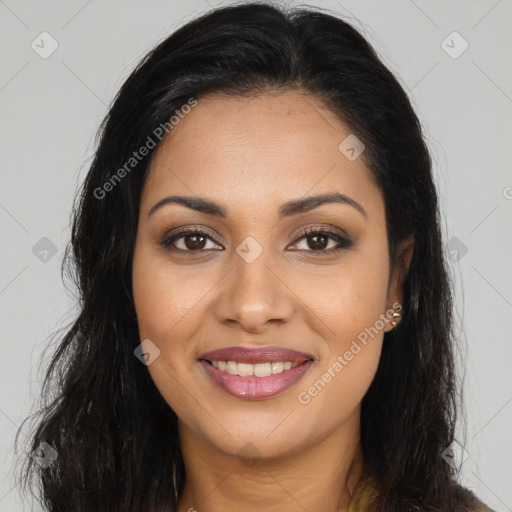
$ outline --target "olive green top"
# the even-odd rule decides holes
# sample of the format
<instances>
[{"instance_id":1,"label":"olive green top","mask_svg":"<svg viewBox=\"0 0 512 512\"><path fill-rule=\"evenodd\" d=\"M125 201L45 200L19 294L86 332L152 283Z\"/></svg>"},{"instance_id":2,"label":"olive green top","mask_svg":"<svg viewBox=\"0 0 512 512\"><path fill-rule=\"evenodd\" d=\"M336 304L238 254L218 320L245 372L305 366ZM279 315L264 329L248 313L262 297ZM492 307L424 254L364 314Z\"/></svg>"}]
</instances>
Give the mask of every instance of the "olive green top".
<instances>
[{"instance_id":1,"label":"olive green top","mask_svg":"<svg viewBox=\"0 0 512 512\"><path fill-rule=\"evenodd\" d=\"M355 492L349 505L338 512L363 512L367 511L368 504L371 502L376 493L375 489L370 485L368 484L363 487L361 487ZM472 510L475 512L495 512L479 500L477 506Z\"/></svg>"}]
</instances>

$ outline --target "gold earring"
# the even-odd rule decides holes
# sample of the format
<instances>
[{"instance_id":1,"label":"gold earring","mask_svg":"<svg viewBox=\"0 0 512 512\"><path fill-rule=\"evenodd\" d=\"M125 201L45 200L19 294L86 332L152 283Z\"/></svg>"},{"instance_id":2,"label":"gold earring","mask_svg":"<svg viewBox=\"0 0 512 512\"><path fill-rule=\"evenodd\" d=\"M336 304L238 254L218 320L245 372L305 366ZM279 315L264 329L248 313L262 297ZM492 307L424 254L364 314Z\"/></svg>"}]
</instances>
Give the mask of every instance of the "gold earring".
<instances>
[{"instance_id":1,"label":"gold earring","mask_svg":"<svg viewBox=\"0 0 512 512\"><path fill-rule=\"evenodd\" d=\"M392 317L397 319L401 317L400 313L396 311L395 310ZM391 323L392 327L395 328L398 322L397 320L393 320Z\"/></svg>"}]
</instances>

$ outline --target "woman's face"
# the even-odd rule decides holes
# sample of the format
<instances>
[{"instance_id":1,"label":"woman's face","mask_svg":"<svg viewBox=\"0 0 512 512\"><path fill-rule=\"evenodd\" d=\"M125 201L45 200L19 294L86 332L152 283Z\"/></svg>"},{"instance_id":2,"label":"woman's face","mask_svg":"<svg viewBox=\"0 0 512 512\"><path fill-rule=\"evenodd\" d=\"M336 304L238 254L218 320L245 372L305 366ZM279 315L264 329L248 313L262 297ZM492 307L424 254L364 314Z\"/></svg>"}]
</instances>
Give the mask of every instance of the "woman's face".
<instances>
[{"instance_id":1,"label":"woman's face","mask_svg":"<svg viewBox=\"0 0 512 512\"><path fill-rule=\"evenodd\" d=\"M151 340L148 351L154 355L147 368L162 396L179 417L181 442L194 442L197 449L236 454L250 446L260 456L268 457L301 451L333 435L357 432L361 401L377 370L384 331L391 329L391 309L401 298L398 279L390 269L383 198L359 152L362 148L346 126L316 100L297 91L242 99L213 96L203 99L176 125L154 155L142 195L133 267L133 289L141 340ZM190 200L189 206L162 199L180 195ZM338 201L315 201L316 196L338 197ZM193 228L201 233L182 233ZM229 349L225 352L208 354L219 349Z\"/></svg>"}]
</instances>

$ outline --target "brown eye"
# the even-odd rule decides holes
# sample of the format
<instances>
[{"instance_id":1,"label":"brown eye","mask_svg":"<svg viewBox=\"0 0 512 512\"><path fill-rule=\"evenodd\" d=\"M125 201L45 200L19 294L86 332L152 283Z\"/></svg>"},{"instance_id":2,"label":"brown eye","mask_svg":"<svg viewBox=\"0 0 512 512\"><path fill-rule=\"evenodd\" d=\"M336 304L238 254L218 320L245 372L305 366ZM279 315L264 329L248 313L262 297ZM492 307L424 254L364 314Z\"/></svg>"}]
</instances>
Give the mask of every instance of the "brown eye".
<instances>
[{"instance_id":1,"label":"brown eye","mask_svg":"<svg viewBox=\"0 0 512 512\"><path fill-rule=\"evenodd\" d=\"M184 245L190 250L199 250L204 248L206 237L200 235L194 234L192 235L188 235L181 237L185 240Z\"/></svg>"},{"instance_id":2,"label":"brown eye","mask_svg":"<svg viewBox=\"0 0 512 512\"><path fill-rule=\"evenodd\" d=\"M306 245L310 250L306 249L307 252L315 252L323 254L334 253L348 248L352 246L352 241L333 232L328 230L308 229L310 230L305 231L303 235L298 241L306 240ZM334 246L329 247L329 241L334 242ZM299 245L297 242L295 246Z\"/></svg>"},{"instance_id":3,"label":"brown eye","mask_svg":"<svg viewBox=\"0 0 512 512\"><path fill-rule=\"evenodd\" d=\"M213 241L210 235L200 230L192 229L186 229L165 237L160 241L160 245L166 249L187 252L204 251L202 250L211 249L206 247L208 241L214 242Z\"/></svg>"},{"instance_id":4,"label":"brown eye","mask_svg":"<svg viewBox=\"0 0 512 512\"><path fill-rule=\"evenodd\" d=\"M309 239L309 242L313 241L314 242L308 244L311 249L318 250L325 250L328 244L330 237L323 235L313 235L308 237L305 239Z\"/></svg>"}]
</instances>

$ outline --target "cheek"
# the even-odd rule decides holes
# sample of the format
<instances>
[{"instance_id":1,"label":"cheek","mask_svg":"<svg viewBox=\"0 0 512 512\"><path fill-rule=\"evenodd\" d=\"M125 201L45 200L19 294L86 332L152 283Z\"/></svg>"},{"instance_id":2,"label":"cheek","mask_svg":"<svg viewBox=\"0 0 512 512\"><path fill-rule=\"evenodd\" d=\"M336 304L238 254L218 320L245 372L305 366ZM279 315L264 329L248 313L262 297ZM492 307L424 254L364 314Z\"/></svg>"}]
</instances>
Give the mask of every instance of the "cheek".
<instances>
[{"instance_id":1,"label":"cheek","mask_svg":"<svg viewBox=\"0 0 512 512\"><path fill-rule=\"evenodd\" d=\"M307 431L306 436L312 444L319 442L342 425L350 422L350 418L357 417L361 402L372 382L379 362L381 347L381 337L376 337L369 346L362 347L358 353L355 349L351 360L347 359L345 353L341 351L334 353L331 360L315 373L314 377L304 384L298 391L297 399L298 403L298 411L304 419L303 428Z\"/></svg>"},{"instance_id":2,"label":"cheek","mask_svg":"<svg viewBox=\"0 0 512 512\"><path fill-rule=\"evenodd\" d=\"M308 305L321 321L324 342L317 368L300 388L299 402L304 405L310 404L318 417L330 418L333 426L356 408L366 392L372 381L378 366L382 347L384 323L381 316L386 310L388 275L386 252L359 252L346 259L343 265L326 277L315 280L316 285L303 289L304 296L308 296Z\"/></svg>"},{"instance_id":3,"label":"cheek","mask_svg":"<svg viewBox=\"0 0 512 512\"><path fill-rule=\"evenodd\" d=\"M180 270L178 266L170 265L164 256L155 256L155 251L146 244L141 244L135 248L133 267L133 292L141 339L146 338L153 339L158 346L167 347L172 339L180 339L176 334L183 330L188 324L200 302L210 287L206 281L204 273L196 279L190 276L190 270L186 274Z\"/></svg>"},{"instance_id":4,"label":"cheek","mask_svg":"<svg viewBox=\"0 0 512 512\"><path fill-rule=\"evenodd\" d=\"M212 287L216 279L206 282L207 275L203 272L192 273L189 266L184 273L175 265L170 265L165 257L156 256L155 251L146 244L140 244L135 247L132 278L134 299L137 316L140 340L149 339L159 348L160 354L147 368L158 390L169 405L180 417L187 418L190 411L190 392L195 386L191 365L195 365L195 346L188 341L202 328L200 316L204 306L201 301Z\"/></svg>"},{"instance_id":5,"label":"cheek","mask_svg":"<svg viewBox=\"0 0 512 512\"><path fill-rule=\"evenodd\" d=\"M384 327L379 319L381 314L385 312L387 299L388 273L386 254L382 252L358 251L346 256L340 264L327 272L316 269L315 274L305 271L293 282L293 290L321 322L313 328L318 329L320 324L324 340L328 343L332 351L344 352L352 340L376 325L379 331Z\"/></svg>"},{"instance_id":6,"label":"cheek","mask_svg":"<svg viewBox=\"0 0 512 512\"><path fill-rule=\"evenodd\" d=\"M386 294L386 287L378 281L373 281L368 273L366 277L375 286L361 289L361 281L343 280L344 289L324 298L323 307L316 312L330 328L324 330L329 337L323 345L320 359L308 378L301 384L296 397L308 418L307 427L312 437L324 435L328 432L333 431L348 420L355 412L372 382L378 367L382 348L383 334L379 320Z\"/></svg>"}]
</instances>

